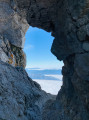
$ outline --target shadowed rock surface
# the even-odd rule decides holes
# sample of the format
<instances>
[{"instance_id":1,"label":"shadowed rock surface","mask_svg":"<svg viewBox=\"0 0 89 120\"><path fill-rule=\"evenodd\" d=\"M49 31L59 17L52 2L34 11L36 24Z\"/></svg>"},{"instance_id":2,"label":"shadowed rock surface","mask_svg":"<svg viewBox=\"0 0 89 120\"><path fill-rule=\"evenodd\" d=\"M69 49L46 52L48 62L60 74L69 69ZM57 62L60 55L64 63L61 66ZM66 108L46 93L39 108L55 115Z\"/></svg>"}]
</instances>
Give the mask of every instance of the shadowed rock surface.
<instances>
[{"instance_id":1,"label":"shadowed rock surface","mask_svg":"<svg viewBox=\"0 0 89 120\"><path fill-rule=\"evenodd\" d=\"M9 41L10 44L15 46L16 50L15 49L14 53L12 48L11 51L14 55L15 57L15 61L20 61L22 62L17 63L16 66L25 66L25 61L24 57L20 57L20 54L16 54L19 48L22 52L22 50L24 43L24 37L25 33L28 28L28 24L34 27L38 27L43 29L49 32L52 32L52 34L55 38L53 42L52 48L51 50L54 55L59 59L57 60L63 60L64 62L64 66L62 70L63 78L63 85L57 96L56 100L51 100L45 103L41 119L46 120L89 120L89 1L87 0L20 0L0 0L0 35ZM13 58L12 62L8 61L9 57L10 56L5 53L9 53L6 51L8 50L4 51L2 46L0 46L0 53L3 57L0 58L3 61L9 63L15 67L14 60ZM18 81L15 83L19 84L19 80L15 79ZM34 120L40 120L39 117ZM9 46L10 45L7 45L7 50ZM33 118L30 118L30 120L33 120ZM13 68L14 70L17 68ZM2 38L1 41L3 41ZM18 60L17 58L18 55ZM27 89L27 84L26 87ZM4 115L6 114L5 112Z\"/></svg>"},{"instance_id":2,"label":"shadowed rock surface","mask_svg":"<svg viewBox=\"0 0 89 120\"><path fill-rule=\"evenodd\" d=\"M42 91L40 85L35 82L32 81L28 76L24 69L20 67L17 67L15 68L10 65L0 61L0 120L42 120L42 114L43 106L47 100L51 99L55 99L55 96L50 95L52 94L47 94L46 92Z\"/></svg>"}]
</instances>

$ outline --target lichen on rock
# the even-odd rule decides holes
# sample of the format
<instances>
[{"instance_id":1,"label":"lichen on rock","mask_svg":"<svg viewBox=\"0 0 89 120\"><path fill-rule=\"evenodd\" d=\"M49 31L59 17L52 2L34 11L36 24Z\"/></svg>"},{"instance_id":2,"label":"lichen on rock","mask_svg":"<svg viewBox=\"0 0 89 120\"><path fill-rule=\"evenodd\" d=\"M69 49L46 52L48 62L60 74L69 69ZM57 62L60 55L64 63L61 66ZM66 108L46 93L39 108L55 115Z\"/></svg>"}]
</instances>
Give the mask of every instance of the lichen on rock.
<instances>
[{"instance_id":1,"label":"lichen on rock","mask_svg":"<svg viewBox=\"0 0 89 120\"><path fill-rule=\"evenodd\" d=\"M22 49L22 48L17 47L11 44L7 38L4 38L1 34L0 39L0 55L1 53L0 60L1 60L10 64L14 66L20 66L25 68L26 64L26 58L25 54Z\"/></svg>"}]
</instances>

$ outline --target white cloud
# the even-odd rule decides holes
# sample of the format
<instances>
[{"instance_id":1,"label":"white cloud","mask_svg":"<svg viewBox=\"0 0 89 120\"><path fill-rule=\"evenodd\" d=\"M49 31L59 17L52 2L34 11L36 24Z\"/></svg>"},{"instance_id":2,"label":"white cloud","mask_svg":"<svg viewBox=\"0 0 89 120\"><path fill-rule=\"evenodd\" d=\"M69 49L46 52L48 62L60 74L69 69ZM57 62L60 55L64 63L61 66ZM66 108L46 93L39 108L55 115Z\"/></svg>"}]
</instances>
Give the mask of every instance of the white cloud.
<instances>
[{"instance_id":1,"label":"white cloud","mask_svg":"<svg viewBox=\"0 0 89 120\"><path fill-rule=\"evenodd\" d=\"M42 90L47 91L45 92L50 93L54 95L57 95L59 90L60 90L63 83L62 81L48 80L44 80L32 79L41 85Z\"/></svg>"},{"instance_id":2,"label":"white cloud","mask_svg":"<svg viewBox=\"0 0 89 120\"><path fill-rule=\"evenodd\" d=\"M46 70L43 68L30 68L27 66L26 68L29 70Z\"/></svg>"},{"instance_id":3,"label":"white cloud","mask_svg":"<svg viewBox=\"0 0 89 120\"><path fill-rule=\"evenodd\" d=\"M52 69L56 70L63 69L60 67L42 67L38 68L37 66L26 65L26 69L31 70L48 70L46 69L50 70L54 70Z\"/></svg>"},{"instance_id":4,"label":"white cloud","mask_svg":"<svg viewBox=\"0 0 89 120\"><path fill-rule=\"evenodd\" d=\"M62 80L63 76L61 75L55 74L57 75L44 75L47 76L54 77L60 80Z\"/></svg>"}]
</instances>

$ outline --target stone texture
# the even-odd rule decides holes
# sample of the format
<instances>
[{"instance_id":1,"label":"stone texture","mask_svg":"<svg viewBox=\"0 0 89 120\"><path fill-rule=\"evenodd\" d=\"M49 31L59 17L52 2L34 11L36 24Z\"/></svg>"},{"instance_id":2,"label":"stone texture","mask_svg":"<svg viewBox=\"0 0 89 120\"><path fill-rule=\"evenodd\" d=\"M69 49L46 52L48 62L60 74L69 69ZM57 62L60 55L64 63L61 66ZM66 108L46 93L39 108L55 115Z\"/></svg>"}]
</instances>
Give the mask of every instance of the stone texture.
<instances>
[{"instance_id":1,"label":"stone texture","mask_svg":"<svg viewBox=\"0 0 89 120\"><path fill-rule=\"evenodd\" d=\"M76 74L80 77L78 78L89 81L89 53L83 53L85 54L80 54L76 55L75 60L75 64L74 64L76 72L78 73Z\"/></svg>"},{"instance_id":2,"label":"stone texture","mask_svg":"<svg viewBox=\"0 0 89 120\"><path fill-rule=\"evenodd\" d=\"M89 52L89 42L84 42L83 45L83 49L88 52Z\"/></svg>"},{"instance_id":3,"label":"stone texture","mask_svg":"<svg viewBox=\"0 0 89 120\"><path fill-rule=\"evenodd\" d=\"M87 24L83 25L83 26L79 28L78 33L78 37L80 41L84 41L88 39L89 35L89 24L85 25Z\"/></svg>"},{"instance_id":4,"label":"stone texture","mask_svg":"<svg viewBox=\"0 0 89 120\"><path fill-rule=\"evenodd\" d=\"M6 37L9 41L10 43L18 47L22 47L22 48L24 47L24 43L25 39L24 40L25 33L28 28L28 25L25 19L22 19L20 15L13 9L12 8L12 3L11 5L10 0L6 0L5 2L5 0L1 0L0 3L0 34L3 34L5 38Z\"/></svg>"},{"instance_id":5,"label":"stone texture","mask_svg":"<svg viewBox=\"0 0 89 120\"><path fill-rule=\"evenodd\" d=\"M56 100L55 101L47 102L44 109L43 114L43 120L88 120L89 118L89 90L88 87L89 89L88 79L87 81L84 77L84 75L89 78L87 74L87 76L85 75L89 72L87 70L85 70L84 69L86 64L85 62L83 66L84 59L82 62L80 62L82 58L78 59L79 56L77 55L76 57L72 56L67 58L68 59L64 61L65 66L64 66L62 71L63 77L63 85L57 96ZM75 72L75 68L76 66L76 70ZM89 67L87 67L87 69L89 69ZM83 57L85 56L80 55ZM82 63L82 65L79 64ZM88 72L86 73L85 73L86 71ZM75 60L77 59L78 61ZM83 73L83 69L84 71Z\"/></svg>"},{"instance_id":6,"label":"stone texture","mask_svg":"<svg viewBox=\"0 0 89 120\"><path fill-rule=\"evenodd\" d=\"M41 112L42 116L39 118L39 113L38 107L34 106L34 105L31 107L33 108L25 107L28 108L26 114L28 116L27 120L32 120L34 119L40 120L40 119L47 120L89 120L89 65L88 61L89 57L89 51L87 45L88 47L89 37L89 1L87 0L20 0L0 0L0 33L4 38L8 40L12 47L11 52L16 56L17 56L18 65L20 66L25 63L24 59L19 57L20 54L17 55L16 52L17 51L22 54L22 50L24 42L24 36L29 24L30 26L41 28L49 32L51 32L54 37L54 39L51 50L53 54L57 57L58 60L63 60L64 62L64 66L62 70L63 78L63 85L57 96L56 100L50 100L46 102L47 103L43 105L42 114ZM21 92L18 97L23 96L22 93L25 95L29 95L26 102L26 106L29 106L29 101L33 104L35 98L36 101L36 97L31 101L31 98L30 100L28 99L31 93L28 94L28 85L24 83L25 78L19 80L19 78L12 73L11 74L12 80L15 79L15 85L12 90L15 88L17 88L20 90L21 87ZM4 57L0 58L2 61L6 62L8 59L6 52L5 53L2 47L1 48L1 53ZM7 83L8 83L4 77L8 79L10 78L6 72L5 75L3 70L3 81ZM5 49L8 47L4 47L4 45L2 41L0 43ZM19 108L17 108L16 114L14 113L13 115L17 115ZM3 116L7 115L5 112L2 114ZM17 68L13 68L13 70L17 71ZM20 80L22 80L23 81L20 86ZM43 102L41 101L42 102L38 102L38 106L39 105ZM9 105L11 110L10 103L8 106L6 104L7 109ZM20 115L24 113L21 110ZM20 70L17 75L19 76L20 74ZM23 70L23 74L22 76L26 73ZM7 71L11 72L11 68ZM13 91L17 93L16 89ZM9 99L9 95L7 95L8 100ZM6 84L3 86L6 88ZM33 94L35 94L35 91L33 91ZM24 120L26 119L24 118L20 118ZM4 67L7 66L5 63ZM30 113L32 117L34 118L30 117ZM1 98L0 98L1 101L3 99ZM12 113L12 109L10 112ZM8 90L7 93L9 93ZM2 95L5 96L5 94ZM14 96L11 97L14 98ZM2 73L2 68L1 71ZM2 108L1 111L2 113Z\"/></svg>"},{"instance_id":7,"label":"stone texture","mask_svg":"<svg viewBox=\"0 0 89 120\"><path fill-rule=\"evenodd\" d=\"M25 54L22 49L24 48L25 38L25 34L29 26L24 16L23 19L16 7L15 1L11 0L1 0L0 3L0 37L1 35L0 40L0 48L1 46L0 50L1 56L0 56L2 61L7 62L13 65L14 66L21 66L25 67L26 65L26 59ZM14 50L15 48L15 52ZM5 42L7 43L4 43Z\"/></svg>"},{"instance_id":8,"label":"stone texture","mask_svg":"<svg viewBox=\"0 0 89 120\"><path fill-rule=\"evenodd\" d=\"M39 85L35 82L30 79L24 69L20 67L17 67L15 68L8 64L4 63L0 61L0 94L0 120L42 120L42 115L41 117L43 107L46 101L50 99L55 99L55 96L50 95L43 91L41 89L40 85Z\"/></svg>"},{"instance_id":9,"label":"stone texture","mask_svg":"<svg viewBox=\"0 0 89 120\"><path fill-rule=\"evenodd\" d=\"M14 66L21 66L25 68L26 64L26 58L25 54L22 49L11 44L10 43L8 39L3 37L4 36L0 35L0 60L1 60L10 64Z\"/></svg>"}]
</instances>

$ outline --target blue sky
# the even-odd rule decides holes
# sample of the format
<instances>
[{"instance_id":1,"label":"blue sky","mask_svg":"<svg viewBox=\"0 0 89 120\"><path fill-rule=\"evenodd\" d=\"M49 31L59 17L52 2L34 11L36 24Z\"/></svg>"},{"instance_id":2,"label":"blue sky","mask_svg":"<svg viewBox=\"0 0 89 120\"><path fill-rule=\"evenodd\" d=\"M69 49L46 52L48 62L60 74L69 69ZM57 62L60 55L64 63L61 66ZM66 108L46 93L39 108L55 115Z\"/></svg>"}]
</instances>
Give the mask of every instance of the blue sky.
<instances>
[{"instance_id":1,"label":"blue sky","mask_svg":"<svg viewBox=\"0 0 89 120\"><path fill-rule=\"evenodd\" d=\"M55 68L57 69L62 67L63 63L57 60L57 58L52 54L50 50L51 48L52 43L54 38L51 35L51 33L49 33L41 29L30 27L29 27L28 31L27 31L25 36L26 38L24 49L24 50L26 54L27 59L27 63L26 68L41 68L46 69L44 68L51 69Z\"/></svg>"}]
</instances>

